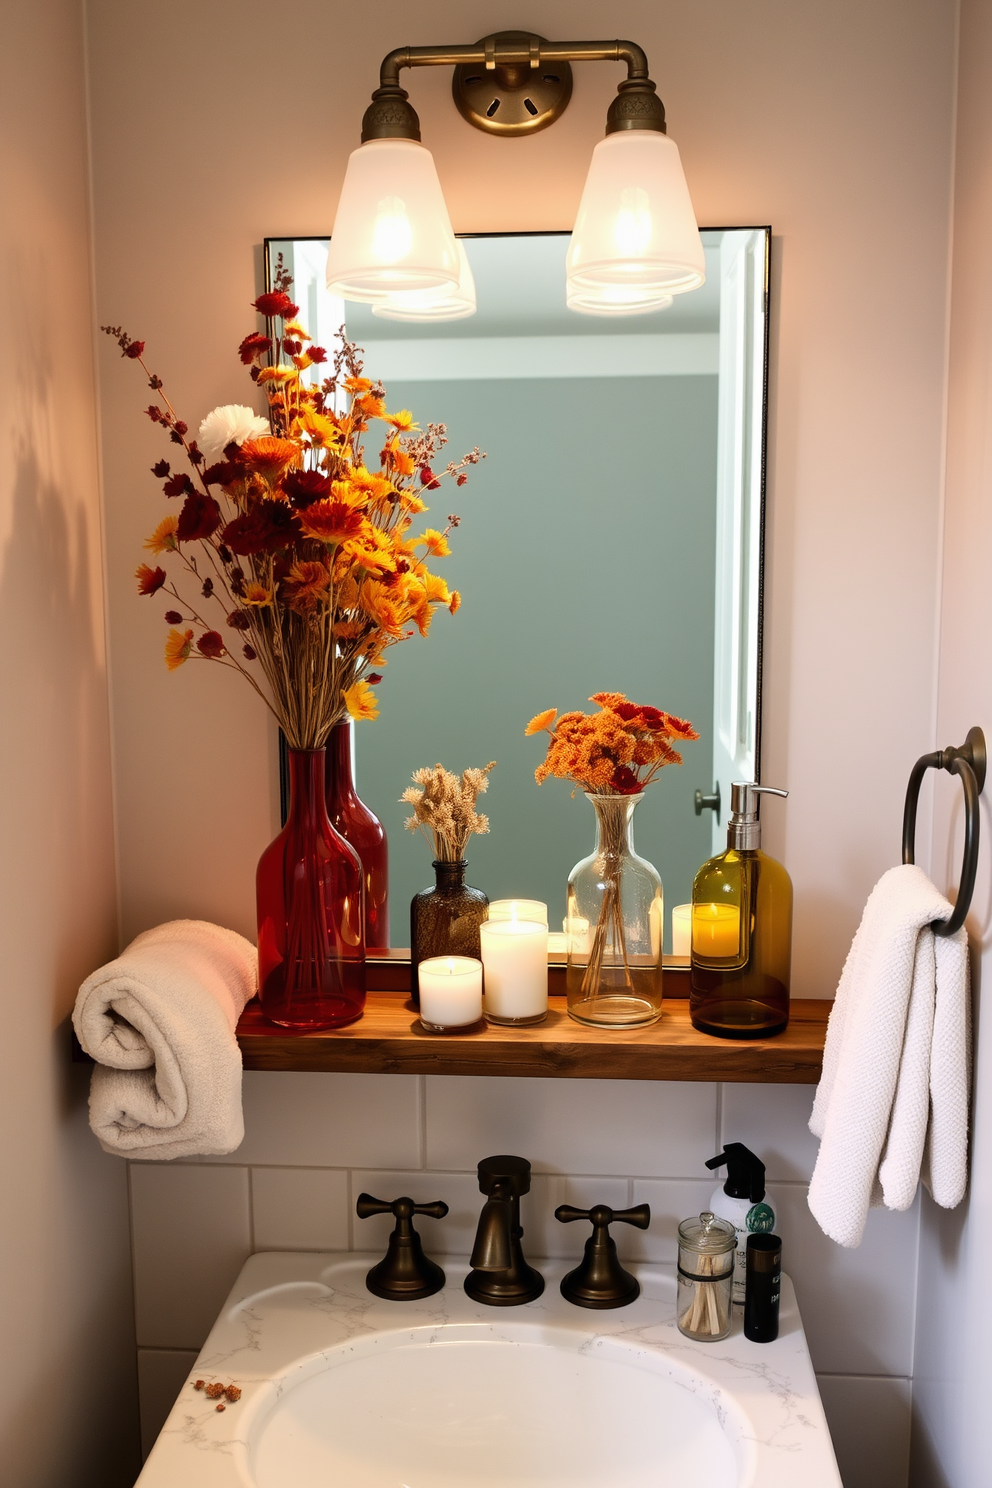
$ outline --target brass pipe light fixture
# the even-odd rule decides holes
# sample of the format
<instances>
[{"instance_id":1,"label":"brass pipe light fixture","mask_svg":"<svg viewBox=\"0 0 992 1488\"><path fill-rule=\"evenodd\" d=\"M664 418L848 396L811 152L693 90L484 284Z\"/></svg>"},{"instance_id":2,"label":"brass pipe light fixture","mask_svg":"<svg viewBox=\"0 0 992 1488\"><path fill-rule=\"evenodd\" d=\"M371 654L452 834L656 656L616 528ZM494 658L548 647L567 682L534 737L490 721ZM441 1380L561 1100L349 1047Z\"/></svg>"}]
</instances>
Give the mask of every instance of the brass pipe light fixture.
<instances>
[{"instance_id":1,"label":"brass pipe light fixture","mask_svg":"<svg viewBox=\"0 0 992 1488\"><path fill-rule=\"evenodd\" d=\"M706 278L704 254L677 147L667 136L664 107L650 78L643 49L628 41L551 42L533 33L510 31L492 34L473 46L398 48L382 61L379 85L363 118L362 143L350 156L332 233L327 269L328 289L343 298L371 303L374 314L402 320L458 319L475 311L475 290L465 250L454 236L433 158L421 142L419 119L398 79L403 67L452 66L454 103L467 122L489 134L508 137L531 134L551 125L566 110L571 94L573 61L624 61L628 69L607 112L606 136L594 149L566 259L567 305L583 313L617 315L644 313L669 306L673 296L700 287Z\"/></svg>"}]
</instances>

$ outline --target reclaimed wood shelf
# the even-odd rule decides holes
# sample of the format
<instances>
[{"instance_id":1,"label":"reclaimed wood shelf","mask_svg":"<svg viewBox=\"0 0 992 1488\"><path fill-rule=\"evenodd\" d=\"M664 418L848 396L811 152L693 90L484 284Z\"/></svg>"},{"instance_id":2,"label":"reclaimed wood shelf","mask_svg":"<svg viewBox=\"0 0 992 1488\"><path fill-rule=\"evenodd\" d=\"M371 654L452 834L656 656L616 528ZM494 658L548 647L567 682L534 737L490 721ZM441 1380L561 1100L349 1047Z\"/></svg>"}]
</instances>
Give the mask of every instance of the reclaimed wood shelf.
<instances>
[{"instance_id":1,"label":"reclaimed wood shelf","mask_svg":"<svg viewBox=\"0 0 992 1488\"><path fill-rule=\"evenodd\" d=\"M738 1082L814 1085L819 1080L827 1020L832 1003L822 1000L792 1000L789 1028L773 1039L741 1041L718 1038L695 1031L689 1019L686 968L666 966L666 1000L660 1021L644 1029L602 1030L583 1026L568 1017L557 968L550 968L550 1012L545 1024L516 1029L487 1026L462 1034L430 1035L423 1031L402 982L409 973L398 958L383 963L369 983L388 988L370 991L363 1018L342 1030L294 1034L267 1022L256 1002L246 1008L237 1030L245 1069L260 1070Z\"/></svg>"}]
</instances>

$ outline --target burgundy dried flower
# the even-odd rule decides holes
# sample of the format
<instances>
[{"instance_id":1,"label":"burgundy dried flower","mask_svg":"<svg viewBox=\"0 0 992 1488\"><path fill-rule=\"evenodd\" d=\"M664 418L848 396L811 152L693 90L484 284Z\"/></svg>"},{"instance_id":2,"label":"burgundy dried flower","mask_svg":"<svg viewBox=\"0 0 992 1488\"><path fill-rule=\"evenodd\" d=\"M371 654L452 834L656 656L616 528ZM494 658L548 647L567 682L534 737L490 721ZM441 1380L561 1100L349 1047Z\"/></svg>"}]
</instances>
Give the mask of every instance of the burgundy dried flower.
<instances>
[{"instance_id":1,"label":"burgundy dried flower","mask_svg":"<svg viewBox=\"0 0 992 1488\"><path fill-rule=\"evenodd\" d=\"M163 487L164 494L168 497L174 497L191 494L196 490L189 476L179 471L166 481Z\"/></svg>"},{"instance_id":2,"label":"burgundy dried flower","mask_svg":"<svg viewBox=\"0 0 992 1488\"><path fill-rule=\"evenodd\" d=\"M205 539L212 535L222 520L220 509L216 501L211 497L193 490L187 497L178 520L177 537L180 542L186 542Z\"/></svg>"},{"instance_id":3,"label":"burgundy dried flower","mask_svg":"<svg viewBox=\"0 0 992 1488\"><path fill-rule=\"evenodd\" d=\"M247 513L234 519L223 531L223 542L235 553L245 556L262 552L274 552L296 542L303 536L299 521L292 509L283 502L263 500Z\"/></svg>"},{"instance_id":4,"label":"burgundy dried flower","mask_svg":"<svg viewBox=\"0 0 992 1488\"><path fill-rule=\"evenodd\" d=\"M244 478L244 471L236 464L229 460L210 465L203 473L203 479L206 485L218 484L227 488L237 480Z\"/></svg>"},{"instance_id":5,"label":"burgundy dried flower","mask_svg":"<svg viewBox=\"0 0 992 1488\"><path fill-rule=\"evenodd\" d=\"M230 627L240 631L247 631L250 627L250 621L248 616L243 610L235 610L228 615L226 623Z\"/></svg>"},{"instance_id":6,"label":"burgundy dried flower","mask_svg":"<svg viewBox=\"0 0 992 1488\"><path fill-rule=\"evenodd\" d=\"M283 341L283 349L287 355L292 356L298 355L302 348L302 343L294 339L287 339Z\"/></svg>"},{"instance_id":7,"label":"burgundy dried flower","mask_svg":"<svg viewBox=\"0 0 992 1488\"><path fill-rule=\"evenodd\" d=\"M246 644L243 648L243 655L247 661L254 661L258 655L250 645Z\"/></svg>"},{"instance_id":8,"label":"burgundy dried flower","mask_svg":"<svg viewBox=\"0 0 992 1488\"><path fill-rule=\"evenodd\" d=\"M147 416L154 422L163 422L163 417L162 410L155 405L150 405L145 411Z\"/></svg>"},{"instance_id":9,"label":"burgundy dried flower","mask_svg":"<svg viewBox=\"0 0 992 1488\"><path fill-rule=\"evenodd\" d=\"M201 590L202 596L208 599L212 597L214 590L214 582L212 578L208 576L203 582Z\"/></svg>"},{"instance_id":10,"label":"burgundy dried flower","mask_svg":"<svg viewBox=\"0 0 992 1488\"><path fill-rule=\"evenodd\" d=\"M197 647L201 654L209 659L219 659L225 652L225 645L222 636L217 632L212 630L206 632L197 639Z\"/></svg>"},{"instance_id":11,"label":"burgundy dried flower","mask_svg":"<svg viewBox=\"0 0 992 1488\"><path fill-rule=\"evenodd\" d=\"M123 355L132 359L139 359L143 353L145 347L145 343L141 341L132 341L123 351Z\"/></svg>"},{"instance_id":12,"label":"burgundy dried flower","mask_svg":"<svg viewBox=\"0 0 992 1488\"><path fill-rule=\"evenodd\" d=\"M331 478L315 470L289 471L283 481L283 487L294 507L303 509L329 496L331 491Z\"/></svg>"},{"instance_id":13,"label":"burgundy dried flower","mask_svg":"<svg viewBox=\"0 0 992 1488\"><path fill-rule=\"evenodd\" d=\"M326 362L327 358L327 354L326 349L318 345L310 345L308 352L311 362L317 364Z\"/></svg>"},{"instance_id":14,"label":"burgundy dried flower","mask_svg":"<svg viewBox=\"0 0 992 1488\"><path fill-rule=\"evenodd\" d=\"M257 357L268 351L272 344L270 338L258 333L253 333L244 338L239 346L239 355L243 364L248 365Z\"/></svg>"},{"instance_id":15,"label":"burgundy dried flower","mask_svg":"<svg viewBox=\"0 0 992 1488\"><path fill-rule=\"evenodd\" d=\"M368 684L374 686L382 682L382 674L373 673L368 675L367 680Z\"/></svg>"},{"instance_id":16,"label":"burgundy dried flower","mask_svg":"<svg viewBox=\"0 0 992 1488\"><path fill-rule=\"evenodd\" d=\"M174 610L170 610L165 613L164 619L166 623L172 626L177 626L181 624L183 620L183 615L179 612Z\"/></svg>"},{"instance_id":17,"label":"burgundy dried flower","mask_svg":"<svg viewBox=\"0 0 992 1488\"><path fill-rule=\"evenodd\" d=\"M170 472L170 465L168 461L161 459L151 468L153 475L159 478L165 478L169 476Z\"/></svg>"},{"instance_id":18,"label":"burgundy dried flower","mask_svg":"<svg viewBox=\"0 0 992 1488\"><path fill-rule=\"evenodd\" d=\"M299 307L291 301L288 295L281 291L275 291L261 294L252 305L260 314L268 318L280 317L284 318L293 316L298 313Z\"/></svg>"}]
</instances>

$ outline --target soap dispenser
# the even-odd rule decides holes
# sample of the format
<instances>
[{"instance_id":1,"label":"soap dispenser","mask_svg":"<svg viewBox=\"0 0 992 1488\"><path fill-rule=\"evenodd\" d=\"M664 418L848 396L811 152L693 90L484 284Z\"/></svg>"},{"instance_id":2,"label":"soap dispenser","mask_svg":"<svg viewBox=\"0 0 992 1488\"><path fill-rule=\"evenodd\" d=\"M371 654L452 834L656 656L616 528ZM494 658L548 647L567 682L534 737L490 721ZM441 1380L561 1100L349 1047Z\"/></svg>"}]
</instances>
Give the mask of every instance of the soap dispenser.
<instances>
[{"instance_id":1,"label":"soap dispenser","mask_svg":"<svg viewBox=\"0 0 992 1488\"><path fill-rule=\"evenodd\" d=\"M764 1163L744 1144L730 1141L719 1154L705 1163L710 1171L727 1165L728 1172L725 1182L717 1184L710 1199L710 1211L734 1226L737 1238L733 1286L733 1302L741 1306L745 1302L747 1243L750 1234L766 1234L775 1228L775 1213L766 1200Z\"/></svg>"},{"instance_id":2,"label":"soap dispenser","mask_svg":"<svg viewBox=\"0 0 992 1488\"><path fill-rule=\"evenodd\" d=\"M706 862L695 876L692 895L690 1014L693 1025L704 1032L727 1038L764 1038L783 1032L788 1024L792 929L792 884L784 866L760 850L761 826L756 812L760 793L785 797L789 792L750 783L733 783L727 850Z\"/></svg>"}]
</instances>

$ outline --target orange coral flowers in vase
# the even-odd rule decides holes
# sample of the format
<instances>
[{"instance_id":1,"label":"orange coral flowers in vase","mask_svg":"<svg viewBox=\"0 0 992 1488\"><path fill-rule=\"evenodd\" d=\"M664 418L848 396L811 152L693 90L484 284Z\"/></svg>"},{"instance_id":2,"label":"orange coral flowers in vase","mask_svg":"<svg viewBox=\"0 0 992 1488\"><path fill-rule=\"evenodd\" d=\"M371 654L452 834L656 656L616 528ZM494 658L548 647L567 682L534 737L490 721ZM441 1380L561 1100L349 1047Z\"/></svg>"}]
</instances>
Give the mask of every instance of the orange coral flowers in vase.
<instances>
[{"instance_id":1,"label":"orange coral flowers in vase","mask_svg":"<svg viewBox=\"0 0 992 1488\"><path fill-rule=\"evenodd\" d=\"M590 700L600 707L594 715L549 709L532 719L525 732L550 734L546 759L534 772L539 785L550 775L569 779L585 791L596 813L596 840L593 852L573 868L567 883L567 998L569 1015L583 1023L617 1028L650 1024L660 1016L662 1004L663 887L656 869L634 851L631 820L644 789L666 765L683 763L674 743L699 738L691 723L653 707L636 705L619 693L596 693Z\"/></svg>"}]
</instances>

